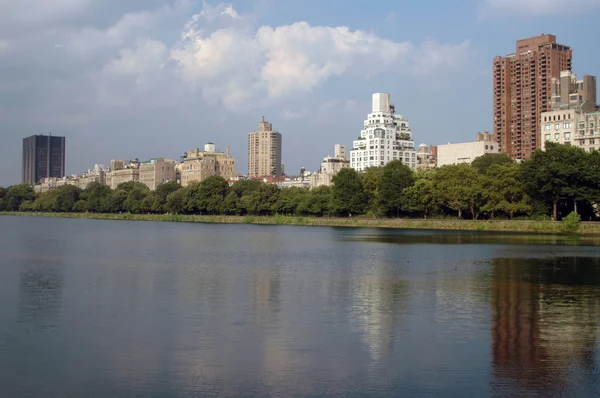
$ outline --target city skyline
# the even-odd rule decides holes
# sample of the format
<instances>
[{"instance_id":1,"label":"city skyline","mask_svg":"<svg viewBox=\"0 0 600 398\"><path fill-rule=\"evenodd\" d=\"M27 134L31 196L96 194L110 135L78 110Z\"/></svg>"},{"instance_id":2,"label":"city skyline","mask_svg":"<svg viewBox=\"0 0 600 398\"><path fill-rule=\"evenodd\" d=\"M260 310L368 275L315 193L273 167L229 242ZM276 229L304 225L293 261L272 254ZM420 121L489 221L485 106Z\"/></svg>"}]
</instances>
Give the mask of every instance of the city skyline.
<instances>
[{"instance_id":1,"label":"city skyline","mask_svg":"<svg viewBox=\"0 0 600 398\"><path fill-rule=\"evenodd\" d=\"M559 1L537 6L519 5L519 14L513 13L514 0L476 0L459 4L436 3L437 15L430 16L431 2L400 7L392 2L382 1L374 7L364 0L348 5L337 0L322 4L310 0L301 4L276 4L270 1L209 2L153 0L145 3L109 1L95 4L75 1L47 12L33 13L19 5L1 4L0 57L4 73L0 77L0 186L16 184L22 179L14 164L20 164L20 151L15 151L23 137L52 131L56 135L68 137L66 175L82 172L95 163L106 163L109 159L133 156L145 159L160 157L177 159L182 150L214 140L228 146L239 165L247 164L247 136L263 113L285 137L282 156L289 174L302 167L316 171L326 149L340 142L350 146L370 107L370 94L377 92L391 93L398 112L410 120L416 145L469 141L477 131L493 131L492 92L492 58L514 52L515 41L549 32L573 50L573 73L598 75L598 60L593 41L581 33L590 30L598 15L597 1L571 1L562 9ZM214 61L209 69L200 62L209 54ZM348 45L348 53L341 52L340 45ZM343 3L348 13L337 11Z\"/></svg>"}]
</instances>

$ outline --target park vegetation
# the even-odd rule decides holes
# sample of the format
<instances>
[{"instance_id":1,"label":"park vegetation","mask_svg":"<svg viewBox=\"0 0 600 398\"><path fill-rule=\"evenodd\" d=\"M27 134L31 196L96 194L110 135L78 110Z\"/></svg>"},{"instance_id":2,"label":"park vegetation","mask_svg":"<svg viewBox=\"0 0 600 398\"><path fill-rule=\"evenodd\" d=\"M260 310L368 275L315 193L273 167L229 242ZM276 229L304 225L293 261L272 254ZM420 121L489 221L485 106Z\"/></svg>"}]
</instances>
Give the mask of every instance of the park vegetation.
<instances>
[{"instance_id":1,"label":"park vegetation","mask_svg":"<svg viewBox=\"0 0 600 398\"><path fill-rule=\"evenodd\" d=\"M325 217L354 217L363 215L380 218L460 218L477 220L512 219L560 220L573 213L568 220L576 226L579 220L596 220L597 205L600 201L600 151L588 153L578 148L548 143L546 151L536 151L531 160L517 164L504 154L485 155L474 160L471 165L461 164L414 172L399 161L393 161L383 167L369 168L362 174L350 169L344 169L335 176L333 187L279 189L277 186L253 180L240 180L231 185L221 177L215 176L183 188L177 182L167 182L151 192L145 184L137 182L122 183L114 190L98 183L92 183L84 190L68 185L37 194L28 184L16 185L6 189L0 187L0 212L105 213L199 215L266 216L279 215Z\"/></svg>"}]
</instances>

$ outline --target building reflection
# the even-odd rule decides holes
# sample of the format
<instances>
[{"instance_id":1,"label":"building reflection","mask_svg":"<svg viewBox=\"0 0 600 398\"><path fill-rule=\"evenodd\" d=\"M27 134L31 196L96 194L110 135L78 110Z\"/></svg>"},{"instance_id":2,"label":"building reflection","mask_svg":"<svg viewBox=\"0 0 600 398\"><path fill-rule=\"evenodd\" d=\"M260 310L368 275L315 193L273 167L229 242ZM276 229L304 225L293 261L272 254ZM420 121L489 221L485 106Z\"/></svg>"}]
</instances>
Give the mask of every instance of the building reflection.
<instances>
[{"instance_id":1,"label":"building reflection","mask_svg":"<svg viewBox=\"0 0 600 398\"><path fill-rule=\"evenodd\" d=\"M492 314L491 336L492 340L492 367L496 392L500 392L505 386L516 384L528 394L548 391L567 392L576 386L593 386L597 381L597 370L594 358L596 345L597 321L600 300L600 259L590 258L556 258L552 259L498 259L492 261L493 273L491 298Z\"/></svg>"}]
</instances>

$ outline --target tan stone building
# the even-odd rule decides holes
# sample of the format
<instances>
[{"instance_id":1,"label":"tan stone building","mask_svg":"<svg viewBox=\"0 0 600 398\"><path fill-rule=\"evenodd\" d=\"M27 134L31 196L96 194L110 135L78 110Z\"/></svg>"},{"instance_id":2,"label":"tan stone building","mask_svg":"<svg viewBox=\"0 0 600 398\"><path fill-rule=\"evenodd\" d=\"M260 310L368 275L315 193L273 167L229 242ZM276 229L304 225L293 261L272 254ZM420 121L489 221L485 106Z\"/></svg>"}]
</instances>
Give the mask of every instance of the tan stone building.
<instances>
[{"instance_id":1,"label":"tan stone building","mask_svg":"<svg viewBox=\"0 0 600 398\"><path fill-rule=\"evenodd\" d=\"M176 169L177 161L170 159L156 158L149 161L140 163L139 168L139 182L143 183L148 186L151 190L155 190L160 185L170 181L176 181Z\"/></svg>"},{"instance_id":2,"label":"tan stone building","mask_svg":"<svg viewBox=\"0 0 600 398\"><path fill-rule=\"evenodd\" d=\"M268 176L278 177L283 175L282 168L282 159L281 155L282 147L282 137L279 132L273 131L272 124L266 121L263 116L257 131L250 132L248 138L248 174L249 178Z\"/></svg>"},{"instance_id":3,"label":"tan stone building","mask_svg":"<svg viewBox=\"0 0 600 398\"><path fill-rule=\"evenodd\" d=\"M324 158L319 171L310 175L310 187L313 188L321 186L332 186L333 184L332 178L341 170L350 167L350 161L347 156L346 146L342 144L335 144L334 156L328 156Z\"/></svg>"},{"instance_id":4,"label":"tan stone building","mask_svg":"<svg viewBox=\"0 0 600 398\"><path fill-rule=\"evenodd\" d=\"M546 34L539 36L517 41L516 52L503 57L496 57L493 62L494 122L494 133L501 151L506 153L514 159L529 159L535 150L541 147L542 142L540 134L539 123L541 114L551 109L553 79L559 79L561 71L571 70L572 50L567 46L558 44L554 35Z\"/></svg>"},{"instance_id":5,"label":"tan stone building","mask_svg":"<svg viewBox=\"0 0 600 398\"><path fill-rule=\"evenodd\" d=\"M235 176L235 159L230 156L229 148L226 149L226 152L217 152L214 143L207 143L204 147L204 151L201 151L197 148L191 150L183 156L182 161L178 166L179 177L181 185L184 187L195 181L200 182L211 176L221 176L227 180L232 180Z\"/></svg>"},{"instance_id":6,"label":"tan stone building","mask_svg":"<svg viewBox=\"0 0 600 398\"><path fill-rule=\"evenodd\" d=\"M111 187L111 189L116 189L121 183L133 181L139 181L139 170L140 164L138 160L133 160L126 165L119 169L112 169L107 175L107 185Z\"/></svg>"}]
</instances>

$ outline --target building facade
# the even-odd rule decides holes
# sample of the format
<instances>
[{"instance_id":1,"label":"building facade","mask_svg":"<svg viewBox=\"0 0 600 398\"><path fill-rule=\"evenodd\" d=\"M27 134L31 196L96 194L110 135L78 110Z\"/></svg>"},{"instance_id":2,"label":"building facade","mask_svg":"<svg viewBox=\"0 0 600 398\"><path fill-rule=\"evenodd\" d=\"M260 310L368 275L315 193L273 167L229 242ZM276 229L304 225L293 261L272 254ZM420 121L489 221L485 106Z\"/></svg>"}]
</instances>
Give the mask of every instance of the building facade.
<instances>
[{"instance_id":1,"label":"building facade","mask_svg":"<svg viewBox=\"0 0 600 398\"><path fill-rule=\"evenodd\" d=\"M487 154L495 154L500 152L497 142L493 134L487 132L485 133L478 133L476 136L476 141L472 142L441 145L437 145L437 167L448 165L464 163L470 164L477 157Z\"/></svg>"},{"instance_id":2,"label":"building facade","mask_svg":"<svg viewBox=\"0 0 600 398\"><path fill-rule=\"evenodd\" d=\"M139 182L140 170L140 162L136 159L126 164L123 161L123 165L121 168L113 169L106 175L106 184L112 188L110 189L115 189L122 183L128 182L132 181Z\"/></svg>"},{"instance_id":3,"label":"building facade","mask_svg":"<svg viewBox=\"0 0 600 398\"><path fill-rule=\"evenodd\" d=\"M553 79L560 79L560 71L571 71L572 50L567 46L558 44L554 35L546 34L539 36L517 41L516 52L503 57L496 57L493 62L494 131L500 150L514 159L529 159L535 150L541 147L542 143L539 126L540 115L551 109Z\"/></svg>"},{"instance_id":4,"label":"building facade","mask_svg":"<svg viewBox=\"0 0 600 398\"><path fill-rule=\"evenodd\" d=\"M257 131L250 132L248 136L248 176L251 178L267 176L279 177L283 175L282 166L282 137L280 133L273 130L272 124L266 121L263 115Z\"/></svg>"},{"instance_id":5,"label":"building facade","mask_svg":"<svg viewBox=\"0 0 600 398\"><path fill-rule=\"evenodd\" d=\"M596 80L594 76L586 75L580 80L569 71L563 71L560 78L553 81L552 111L542 113L540 121L542 140L542 150L544 150L547 142L552 142L580 147L587 151L600 150L600 130L598 124L599 115L596 103Z\"/></svg>"},{"instance_id":6,"label":"building facade","mask_svg":"<svg viewBox=\"0 0 600 398\"><path fill-rule=\"evenodd\" d=\"M23 139L22 177L22 181L32 185L36 184L45 178L61 178L65 176L65 151L66 137L35 135Z\"/></svg>"},{"instance_id":7,"label":"building facade","mask_svg":"<svg viewBox=\"0 0 600 398\"><path fill-rule=\"evenodd\" d=\"M324 158L319 171L310 175L310 187L313 188L321 186L329 186L333 185L332 181L333 177L342 169L350 167L350 162L347 156L346 146L342 144L336 144L334 148L334 156L328 156Z\"/></svg>"},{"instance_id":8,"label":"building facade","mask_svg":"<svg viewBox=\"0 0 600 398\"><path fill-rule=\"evenodd\" d=\"M156 158L139 164L139 182L143 183L148 186L151 190L155 190L160 185L170 181L176 181L176 169L177 161L170 159Z\"/></svg>"},{"instance_id":9,"label":"building facade","mask_svg":"<svg viewBox=\"0 0 600 398\"><path fill-rule=\"evenodd\" d=\"M417 152L417 169L431 169L437 167L437 147L434 146L430 147L426 144L423 143L418 146ZM435 149L435 156L432 150Z\"/></svg>"},{"instance_id":10,"label":"building facade","mask_svg":"<svg viewBox=\"0 0 600 398\"><path fill-rule=\"evenodd\" d=\"M383 166L394 160L400 160L414 171L416 167L416 152L409 123L402 116L395 113L395 108L390 102L390 94L377 93L372 95L372 111L364 122L359 138L353 142L350 158L350 167L360 172L369 167Z\"/></svg>"},{"instance_id":11,"label":"building facade","mask_svg":"<svg viewBox=\"0 0 600 398\"><path fill-rule=\"evenodd\" d=\"M223 153L216 150L215 144L211 143L207 143L202 152L197 148L191 150L182 157L182 161L178 166L179 177L181 185L185 187L194 182L201 182L211 176L221 176L227 180L232 180L235 176L235 159L230 156L229 148Z\"/></svg>"}]
</instances>

